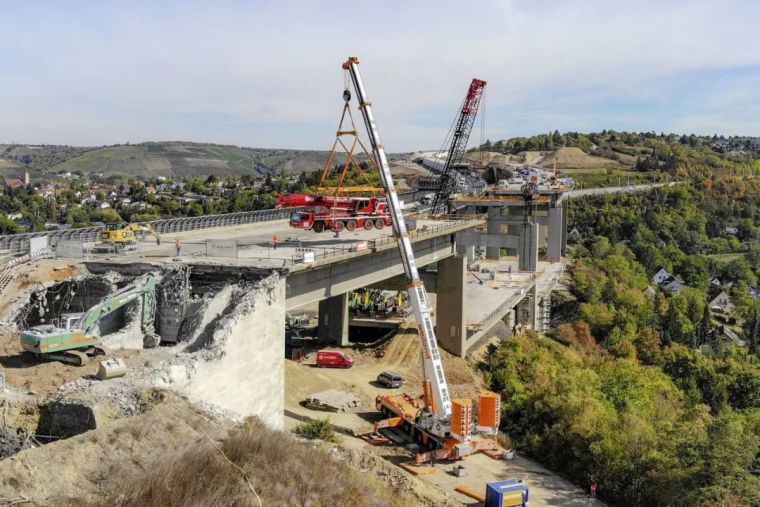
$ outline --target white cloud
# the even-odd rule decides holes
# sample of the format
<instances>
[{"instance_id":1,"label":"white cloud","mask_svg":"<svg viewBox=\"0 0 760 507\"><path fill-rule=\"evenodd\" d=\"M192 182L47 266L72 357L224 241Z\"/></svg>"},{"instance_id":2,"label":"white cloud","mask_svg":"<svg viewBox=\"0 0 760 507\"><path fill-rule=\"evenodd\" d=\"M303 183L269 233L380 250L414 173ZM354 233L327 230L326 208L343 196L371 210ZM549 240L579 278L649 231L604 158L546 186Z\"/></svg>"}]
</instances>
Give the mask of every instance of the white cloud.
<instances>
[{"instance_id":1,"label":"white cloud","mask_svg":"<svg viewBox=\"0 0 760 507\"><path fill-rule=\"evenodd\" d=\"M760 5L754 2L564 2L384 2L377 0L366 2L208 2L106 5L81 4L79 10L59 3L19 8L12 15L35 22L6 25L0 37L0 57L7 77L0 81L0 139L91 144L162 138L197 139L238 144L322 148L330 145L340 106L343 77L339 64L349 55L357 54L385 143L391 151L438 146L472 76L488 79L489 138L558 128L578 130L602 123L625 123L626 117L606 116L600 104L645 102L669 109L679 98L678 84L692 72L703 80L735 69L760 67L755 21L760 18ZM707 113L711 105L695 101L690 112L667 122L653 116L651 129L690 128L690 123L717 122L712 131L760 130L760 118L750 116L728 96L722 114ZM212 129L205 123L210 115L230 119L228 128ZM748 99L758 103L758 92L747 88ZM633 114L636 126L647 121ZM288 134L288 123L298 135ZM278 124L268 132L267 123Z\"/></svg>"}]
</instances>

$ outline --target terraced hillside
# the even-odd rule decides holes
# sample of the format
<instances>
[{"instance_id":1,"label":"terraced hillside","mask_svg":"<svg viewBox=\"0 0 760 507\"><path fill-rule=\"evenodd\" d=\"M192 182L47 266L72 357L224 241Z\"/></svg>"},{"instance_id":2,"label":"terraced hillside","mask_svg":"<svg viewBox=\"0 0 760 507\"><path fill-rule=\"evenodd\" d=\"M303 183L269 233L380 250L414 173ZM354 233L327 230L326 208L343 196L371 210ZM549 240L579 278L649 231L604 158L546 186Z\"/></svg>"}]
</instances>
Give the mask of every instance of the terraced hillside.
<instances>
[{"instance_id":1,"label":"terraced hillside","mask_svg":"<svg viewBox=\"0 0 760 507\"><path fill-rule=\"evenodd\" d=\"M49 168L51 172L71 171L92 172L100 172L107 176L113 174L127 174L137 176L156 176L179 177L203 175L247 175L264 176L268 174L303 172L321 168L327 156L326 152L276 149L258 149L224 145L170 142L166 143L147 143L106 147L93 149Z\"/></svg>"},{"instance_id":2,"label":"terraced hillside","mask_svg":"<svg viewBox=\"0 0 760 507\"><path fill-rule=\"evenodd\" d=\"M68 172L101 173L105 176L120 174L141 177L158 176L185 177L215 175L247 175L260 176L299 173L321 169L327 158L327 152L321 151L253 148L205 143L175 142L149 142L140 144L97 147L79 147L48 145L0 145L0 176L18 176L27 167L34 177L46 174ZM336 163L344 162L342 157L335 156Z\"/></svg>"}]
</instances>

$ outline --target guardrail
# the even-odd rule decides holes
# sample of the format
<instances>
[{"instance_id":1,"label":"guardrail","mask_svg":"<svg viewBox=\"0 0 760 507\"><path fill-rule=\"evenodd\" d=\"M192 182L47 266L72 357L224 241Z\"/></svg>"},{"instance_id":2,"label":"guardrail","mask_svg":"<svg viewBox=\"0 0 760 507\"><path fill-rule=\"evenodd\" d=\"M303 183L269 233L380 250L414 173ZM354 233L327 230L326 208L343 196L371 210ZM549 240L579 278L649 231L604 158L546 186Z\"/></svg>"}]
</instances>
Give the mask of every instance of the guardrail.
<instances>
[{"instance_id":1,"label":"guardrail","mask_svg":"<svg viewBox=\"0 0 760 507\"><path fill-rule=\"evenodd\" d=\"M5 265L0 272L0 296L4 291L10 285L17 275L17 270L19 266L44 258L48 257L52 254L49 249L46 247L14 259Z\"/></svg>"},{"instance_id":2,"label":"guardrail","mask_svg":"<svg viewBox=\"0 0 760 507\"><path fill-rule=\"evenodd\" d=\"M164 234L209 228L233 226L288 218L293 212L302 211L304 207L294 207L251 211L195 217L187 217L157 220L149 223L160 233ZM102 227L87 227L74 229L16 234L0 236L0 250L7 250L11 253L19 253L29 249L29 242L32 238L47 236L49 246L54 246L59 240L78 240L83 243L97 241Z\"/></svg>"},{"instance_id":3,"label":"guardrail","mask_svg":"<svg viewBox=\"0 0 760 507\"><path fill-rule=\"evenodd\" d=\"M361 241L348 247L331 247L320 252L314 251L314 262L304 262L304 253L291 255L290 259L286 259L285 265L293 266L306 264L311 265L317 265L326 262L333 262L343 257L352 257L363 252L374 252L396 247L396 239L393 234L372 240ZM464 218L457 220L423 227L409 232L410 241L438 236L442 233L451 230L458 230L469 225L474 226L483 221L479 219Z\"/></svg>"}]
</instances>

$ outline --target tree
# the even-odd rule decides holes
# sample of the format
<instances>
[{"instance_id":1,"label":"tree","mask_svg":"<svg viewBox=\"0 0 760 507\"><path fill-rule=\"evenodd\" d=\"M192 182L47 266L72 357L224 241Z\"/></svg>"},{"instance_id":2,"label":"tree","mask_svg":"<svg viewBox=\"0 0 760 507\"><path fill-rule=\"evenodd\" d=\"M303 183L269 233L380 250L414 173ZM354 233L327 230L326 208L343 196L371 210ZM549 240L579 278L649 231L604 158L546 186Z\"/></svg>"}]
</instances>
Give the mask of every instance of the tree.
<instances>
[{"instance_id":1,"label":"tree","mask_svg":"<svg viewBox=\"0 0 760 507\"><path fill-rule=\"evenodd\" d=\"M702 315L702 318L698 327L697 333L698 345L703 345L708 343L712 334L711 331L711 313L709 305L705 305Z\"/></svg>"},{"instance_id":2,"label":"tree","mask_svg":"<svg viewBox=\"0 0 760 507\"><path fill-rule=\"evenodd\" d=\"M750 353L754 354L758 354L758 345L760 345L760 301L753 301L746 312L744 319L743 331Z\"/></svg>"}]
</instances>

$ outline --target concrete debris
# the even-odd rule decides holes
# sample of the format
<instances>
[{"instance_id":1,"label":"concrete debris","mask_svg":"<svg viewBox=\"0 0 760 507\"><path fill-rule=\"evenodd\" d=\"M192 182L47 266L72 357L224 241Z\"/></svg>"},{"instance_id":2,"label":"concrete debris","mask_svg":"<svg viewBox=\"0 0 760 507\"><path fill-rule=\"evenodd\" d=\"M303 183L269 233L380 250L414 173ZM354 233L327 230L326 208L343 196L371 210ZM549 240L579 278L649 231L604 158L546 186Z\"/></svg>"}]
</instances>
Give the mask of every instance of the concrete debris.
<instances>
[{"instance_id":1,"label":"concrete debris","mask_svg":"<svg viewBox=\"0 0 760 507\"><path fill-rule=\"evenodd\" d=\"M284 365L281 359L284 355L284 341L282 337L284 322L284 287L278 283L279 276L275 273L253 285L235 285L230 295L231 308L216 320L212 320L213 330L205 347L196 351L190 347L170 360L163 369L155 372L156 384L161 385L168 376L171 388L185 394L194 402L205 402L236 413L241 416L256 415L272 428L281 428L283 424L283 399L270 393L281 391L284 380Z\"/></svg>"},{"instance_id":2,"label":"concrete debris","mask_svg":"<svg viewBox=\"0 0 760 507\"><path fill-rule=\"evenodd\" d=\"M198 308L194 311L197 317L191 321L187 321L188 325L183 327L181 331L181 341L187 342L187 351L191 352L199 350L212 343L215 325L222 317L230 312L234 308L233 297L233 286L227 285L211 297L207 297L200 301L192 303Z\"/></svg>"},{"instance_id":3,"label":"concrete debris","mask_svg":"<svg viewBox=\"0 0 760 507\"><path fill-rule=\"evenodd\" d=\"M138 304L128 310L127 322L126 326L113 333L107 334L102 336L102 341L105 346L113 350L151 348L149 347L144 347L144 339L141 327L142 310L142 306Z\"/></svg>"},{"instance_id":4,"label":"concrete debris","mask_svg":"<svg viewBox=\"0 0 760 507\"><path fill-rule=\"evenodd\" d=\"M173 390L227 419L256 415L272 428L282 428L284 408L281 394L284 381L284 346L283 333L285 310L284 284L280 283L277 272L258 280L231 282L227 280L212 281L191 300L191 312L201 314L186 328L185 341L172 347L160 347L151 352L148 360L133 363L125 376L126 363L100 365L99 374L77 379L62 385L56 393L58 397L92 402L98 408L103 407L105 414L133 415L141 412L140 401L135 393L157 388ZM92 290L94 279L86 287L71 280L56 282L32 300L35 313L42 304L50 307L45 313L45 321L57 317L67 299L88 297L88 301L97 299L120 274L89 274L99 280L96 292ZM114 325L99 325L106 348L143 349L144 345L138 305L112 319ZM24 295L28 307L31 295L40 290L38 286ZM126 350L122 356L129 360L137 355ZM189 315L176 314L177 323ZM78 300L70 311L84 305ZM27 325L37 324L29 317ZM175 299L173 292L164 299ZM53 299L59 295L63 304ZM111 379L105 383L97 379Z\"/></svg>"},{"instance_id":5,"label":"concrete debris","mask_svg":"<svg viewBox=\"0 0 760 507\"><path fill-rule=\"evenodd\" d=\"M35 447L37 443L31 435L22 431L18 432L8 428L0 429L0 460L12 456L25 449Z\"/></svg>"},{"instance_id":6,"label":"concrete debris","mask_svg":"<svg viewBox=\"0 0 760 507\"><path fill-rule=\"evenodd\" d=\"M357 408L361 405L361 401L358 396L352 393L344 391L340 391L335 389L331 389L308 396L304 403L306 407L312 409L336 412L345 412L353 410Z\"/></svg>"},{"instance_id":7,"label":"concrete debris","mask_svg":"<svg viewBox=\"0 0 760 507\"><path fill-rule=\"evenodd\" d=\"M96 377L100 380L108 380L124 376L127 374L127 367L125 361L120 358L112 358L104 361L100 361Z\"/></svg>"}]
</instances>

